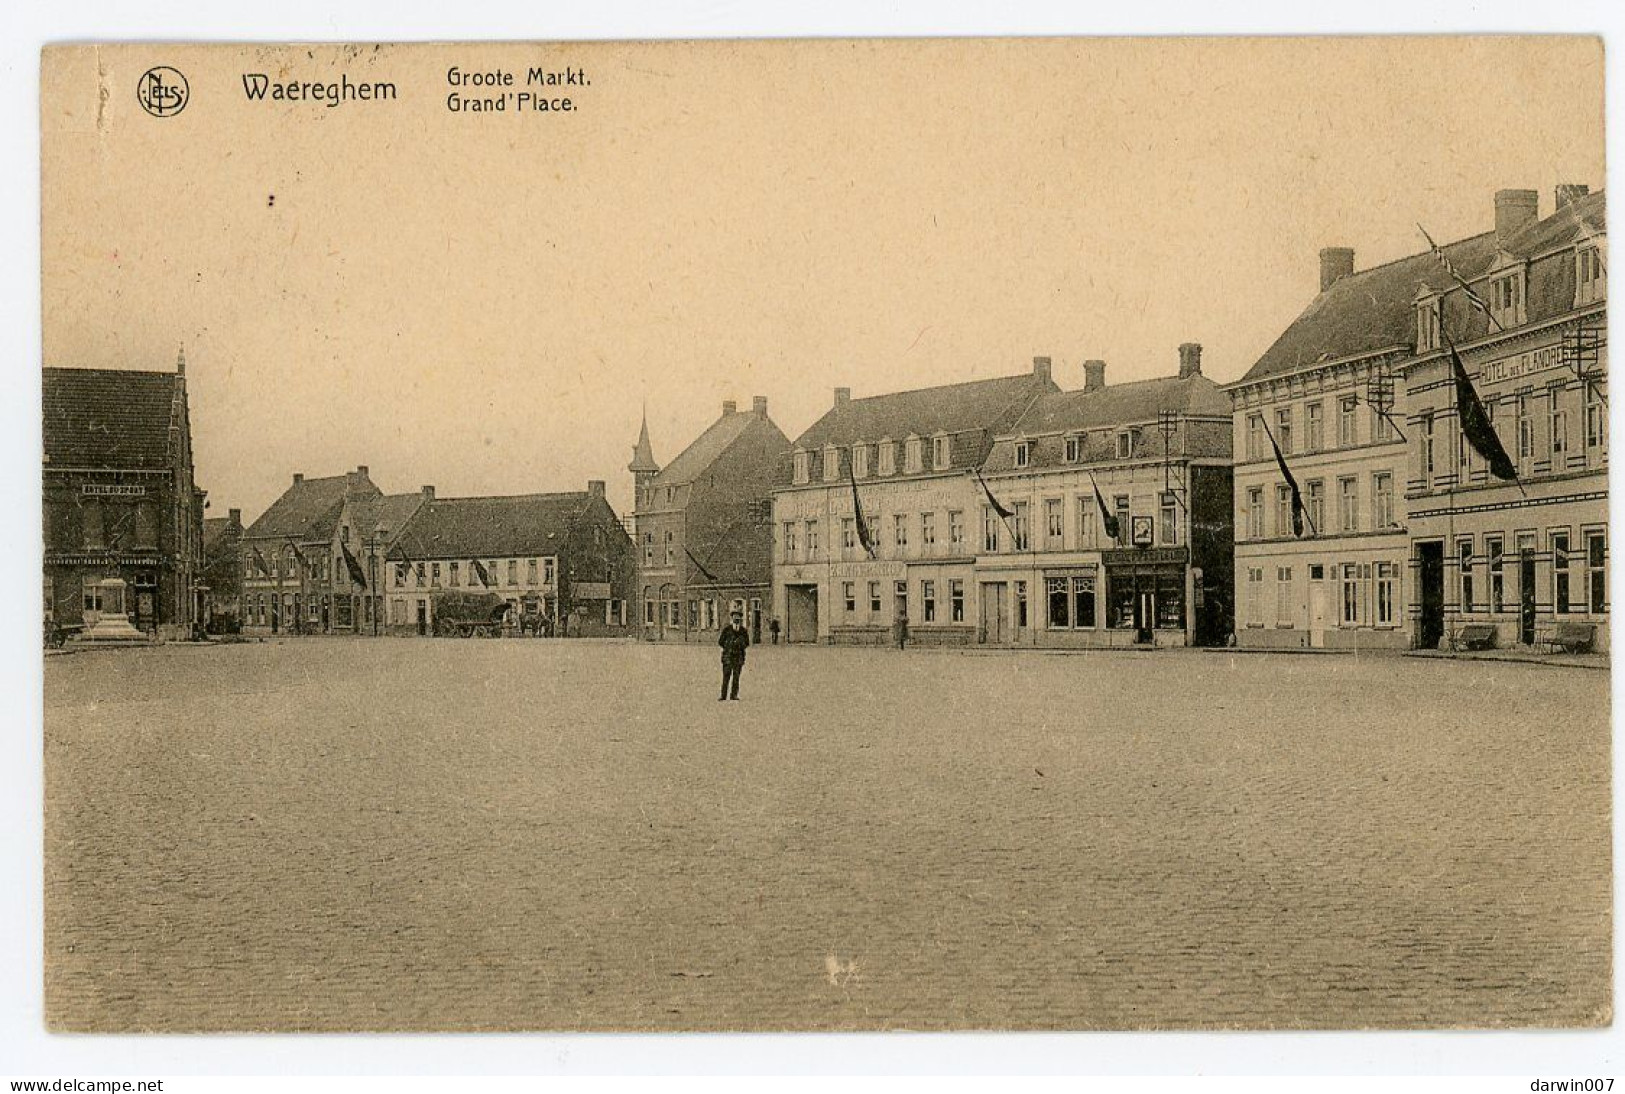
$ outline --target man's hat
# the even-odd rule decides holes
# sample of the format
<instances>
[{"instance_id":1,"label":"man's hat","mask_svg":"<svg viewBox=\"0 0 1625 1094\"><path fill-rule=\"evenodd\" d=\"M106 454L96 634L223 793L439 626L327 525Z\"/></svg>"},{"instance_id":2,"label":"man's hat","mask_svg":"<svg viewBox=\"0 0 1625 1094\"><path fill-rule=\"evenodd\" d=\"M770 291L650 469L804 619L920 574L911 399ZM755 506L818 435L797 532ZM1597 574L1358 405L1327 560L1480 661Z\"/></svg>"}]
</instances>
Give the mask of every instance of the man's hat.
<instances>
[{"instance_id":1,"label":"man's hat","mask_svg":"<svg viewBox=\"0 0 1625 1094\"><path fill-rule=\"evenodd\" d=\"M730 612L731 616L735 618L742 618L743 613L739 610L734 610Z\"/></svg>"}]
</instances>

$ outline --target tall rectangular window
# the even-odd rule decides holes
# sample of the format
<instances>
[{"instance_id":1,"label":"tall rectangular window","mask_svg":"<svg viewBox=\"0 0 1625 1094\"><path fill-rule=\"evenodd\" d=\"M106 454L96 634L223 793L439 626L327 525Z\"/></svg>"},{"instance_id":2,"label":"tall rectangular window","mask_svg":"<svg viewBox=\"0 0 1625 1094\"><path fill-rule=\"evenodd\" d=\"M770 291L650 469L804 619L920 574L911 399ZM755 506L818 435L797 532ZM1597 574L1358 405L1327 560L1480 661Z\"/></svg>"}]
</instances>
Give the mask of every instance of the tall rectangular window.
<instances>
[{"instance_id":1,"label":"tall rectangular window","mask_svg":"<svg viewBox=\"0 0 1625 1094\"><path fill-rule=\"evenodd\" d=\"M857 546L855 523L855 518L844 516L841 520L841 547L844 555L849 556Z\"/></svg>"},{"instance_id":2,"label":"tall rectangular window","mask_svg":"<svg viewBox=\"0 0 1625 1094\"><path fill-rule=\"evenodd\" d=\"M1275 439L1284 454L1293 454L1293 419L1291 407L1283 407L1276 411Z\"/></svg>"},{"instance_id":3,"label":"tall rectangular window","mask_svg":"<svg viewBox=\"0 0 1625 1094\"><path fill-rule=\"evenodd\" d=\"M1372 474L1372 509L1373 529L1379 531L1389 529L1395 525L1393 477L1391 472L1378 472Z\"/></svg>"},{"instance_id":4,"label":"tall rectangular window","mask_svg":"<svg viewBox=\"0 0 1625 1094\"><path fill-rule=\"evenodd\" d=\"M900 513L893 516L894 545L900 553L906 550L909 542L907 516Z\"/></svg>"},{"instance_id":5,"label":"tall rectangular window","mask_svg":"<svg viewBox=\"0 0 1625 1094\"><path fill-rule=\"evenodd\" d=\"M1488 593L1488 610L1493 613L1500 613L1504 611L1505 596L1504 573L1504 537L1486 535L1485 541Z\"/></svg>"},{"instance_id":6,"label":"tall rectangular window","mask_svg":"<svg viewBox=\"0 0 1625 1094\"><path fill-rule=\"evenodd\" d=\"M1248 414L1246 432L1246 455L1249 460L1255 460L1263 458L1266 448L1262 414Z\"/></svg>"},{"instance_id":7,"label":"tall rectangular window","mask_svg":"<svg viewBox=\"0 0 1625 1094\"><path fill-rule=\"evenodd\" d=\"M1275 527L1275 536L1280 537L1289 537L1294 535L1292 516L1291 497L1290 487L1283 483L1276 486Z\"/></svg>"},{"instance_id":8,"label":"tall rectangular window","mask_svg":"<svg viewBox=\"0 0 1625 1094\"><path fill-rule=\"evenodd\" d=\"M1064 577L1050 577L1046 581L1048 616L1048 625L1050 629L1068 629L1071 625L1069 614L1069 587L1068 579Z\"/></svg>"},{"instance_id":9,"label":"tall rectangular window","mask_svg":"<svg viewBox=\"0 0 1625 1094\"><path fill-rule=\"evenodd\" d=\"M1570 610L1570 536L1567 530L1550 533L1552 556L1553 593L1554 613L1559 614L1567 614Z\"/></svg>"},{"instance_id":10,"label":"tall rectangular window","mask_svg":"<svg viewBox=\"0 0 1625 1094\"><path fill-rule=\"evenodd\" d=\"M1518 458L1522 460L1532 458L1534 454L1534 425L1530 405L1531 399L1529 391L1522 391L1516 397L1516 414Z\"/></svg>"},{"instance_id":11,"label":"tall rectangular window","mask_svg":"<svg viewBox=\"0 0 1625 1094\"><path fill-rule=\"evenodd\" d=\"M859 443L852 448L853 473L854 478L866 478L869 473L869 446Z\"/></svg>"},{"instance_id":12,"label":"tall rectangular window","mask_svg":"<svg viewBox=\"0 0 1625 1094\"><path fill-rule=\"evenodd\" d=\"M1583 385L1584 391L1586 430L1586 443L1588 448L1598 448L1604 443L1607 412L1596 383L1588 381Z\"/></svg>"},{"instance_id":13,"label":"tall rectangular window","mask_svg":"<svg viewBox=\"0 0 1625 1094\"><path fill-rule=\"evenodd\" d=\"M1362 597L1360 564L1347 563L1342 566L1342 580L1341 621L1344 626L1358 626L1361 622L1361 605Z\"/></svg>"},{"instance_id":14,"label":"tall rectangular window","mask_svg":"<svg viewBox=\"0 0 1625 1094\"><path fill-rule=\"evenodd\" d=\"M1350 447L1358 444L1358 401L1356 396L1344 396L1339 399L1338 442L1340 447Z\"/></svg>"},{"instance_id":15,"label":"tall rectangular window","mask_svg":"<svg viewBox=\"0 0 1625 1094\"><path fill-rule=\"evenodd\" d=\"M927 554L933 554L936 542L935 519L935 512L923 512L920 517L921 533L921 543L924 550Z\"/></svg>"},{"instance_id":16,"label":"tall rectangular window","mask_svg":"<svg viewBox=\"0 0 1625 1094\"><path fill-rule=\"evenodd\" d=\"M917 473L922 470L923 462L923 440L918 437L909 437L905 443L905 469L907 473Z\"/></svg>"},{"instance_id":17,"label":"tall rectangular window","mask_svg":"<svg viewBox=\"0 0 1625 1094\"><path fill-rule=\"evenodd\" d=\"M882 613L881 584L877 581L869 581L868 586L869 610L872 619L879 619Z\"/></svg>"},{"instance_id":18,"label":"tall rectangular window","mask_svg":"<svg viewBox=\"0 0 1625 1094\"><path fill-rule=\"evenodd\" d=\"M997 513L990 507L985 507L983 511L983 552L996 552L1000 550L1000 529L1002 522Z\"/></svg>"},{"instance_id":19,"label":"tall rectangular window","mask_svg":"<svg viewBox=\"0 0 1625 1094\"><path fill-rule=\"evenodd\" d=\"M895 470L895 442L887 440L879 443L877 447L878 459L878 473L883 476L893 474Z\"/></svg>"},{"instance_id":20,"label":"tall rectangular window","mask_svg":"<svg viewBox=\"0 0 1625 1094\"><path fill-rule=\"evenodd\" d=\"M1027 551L1030 547L1030 518L1029 513L1030 505L1026 502L1018 501L1013 504L1013 515L1011 519L1013 528L1014 549L1018 551Z\"/></svg>"},{"instance_id":21,"label":"tall rectangular window","mask_svg":"<svg viewBox=\"0 0 1625 1094\"><path fill-rule=\"evenodd\" d=\"M1247 571L1247 623L1249 627L1262 627L1264 614L1263 567L1249 567Z\"/></svg>"},{"instance_id":22,"label":"tall rectangular window","mask_svg":"<svg viewBox=\"0 0 1625 1094\"><path fill-rule=\"evenodd\" d=\"M1562 384L1553 384L1548 387L1549 405L1549 438L1550 450L1553 457L1553 471L1561 471L1561 459L1567 448L1568 433L1566 411L1563 407L1561 397L1563 389Z\"/></svg>"},{"instance_id":23,"label":"tall rectangular window","mask_svg":"<svg viewBox=\"0 0 1625 1094\"><path fill-rule=\"evenodd\" d=\"M935 612L936 607L935 582L930 580L921 581L921 598L922 620L927 623L934 622L936 617Z\"/></svg>"},{"instance_id":24,"label":"tall rectangular window","mask_svg":"<svg viewBox=\"0 0 1625 1094\"><path fill-rule=\"evenodd\" d=\"M1178 524L1177 515L1177 506L1172 502L1166 502L1160 506L1160 519L1159 542L1163 545L1175 545L1177 541Z\"/></svg>"},{"instance_id":25,"label":"tall rectangular window","mask_svg":"<svg viewBox=\"0 0 1625 1094\"><path fill-rule=\"evenodd\" d=\"M848 581L843 583L843 605L846 615L850 617L856 614L857 605L856 598L856 583Z\"/></svg>"},{"instance_id":26,"label":"tall rectangular window","mask_svg":"<svg viewBox=\"0 0 1625 1094\"><path fill-rule=\"evenodd\" d=\"M965 611L964 582L960 579L951 579L949 583L950 603L950 621L954 623L963 623Z\"/></svg>"},{"instance_id":27,"label":"tall rectangular window","mask_svg":"<svg viewBox=\"0 0 1625 1094\"><path fill-rule=\"evenodd\" d=\"M933 468L938 470L947 468L950 463L950 441L948 435L935 436L932 441Z\"/></svg>"},{"instance_id":28,"label":"tall rectangular window","mask_svg":"<svg viewBox=\"0 0 1625 1094\"><path fill-rule=\"evenodd\" d=\"M1577 276L1576 291L1576 304L1591 303L1605 298L1605 281L1606 273L1601 260L1599 247L1592 246L1580 249L1576 257Z\"/></svg>"},{"instance_id":29,"label":"tall rectangular window","mask_svg":"<svg viewBox=\"0 0 1625 1094\"><path fill-rule=\"evenodd\" d=\"M964 548L964 530L963 513L959 511L949 511L948 516L949 544L956 554Z\"/></svg>"},{"instance_id":30,"label":"tall rectangular window","mask_svg":"<svg viewBox=\"0 0 1625 1094\"><path fill-rule=\"evenodd\" d=\"M449 563L448 570L449 586L457 589L460 585L460 564L454 561Z\"/></svg>"},{"instance_id":31,"label":"tall rectangular window","mask_svg":"<svg viewBox=\"0 0 1625 1094\"><path fill-rule=\"evenodd\" d=\"M1474 550L1472 537L1467 537L1458 541L1459 572L1460 582L1460 612L1467 613L1475 610L1473 571L1474 567Z\"/></svg>"},{"instance_id":32,"label":"tall rectangular window","mask_svg":"<svg viewBox=\"0 0 1625 1094\"><path fill-rule=\"evenodd\" d=\"M1325 502L1324 480L1315 479L1308 482L1305 489L1305 507L1310 528L1313 534L1320 534L1326 527L1324 516Z\"/></svg>"},{"instance_id":33,"label":"tall rectangular window","mask_svg":"<svg viewBox=\"0 0 1625 1094\"><path fill-rule=\"evenodd\" d=\"M1304 451L1312 453L1321 450L1324 445L1323 420L1323 402L1316 401L1307 404L1305 408L1305 436Z\"/></svg>"},{"instance_id":34,"label":"tall rectangular window","mask_svg":"<svg viewBox=\"0 0 1625 1094\"><path fill-rule=\"evenodd\" d=\"M817 559L819 551L819 522L815 520L805 521L806 550L808 559Z\"/></svg>"},{"instance_id":35,"label":"tall rectangular window","mask_svg":"<svg viewBox=\"0 0 1625 1094\"><path fill-rule=\"evenodd\" d=\"M539 583L540 576L538 559L532 558L527 560L527 585L536 587Z\"/></svg>"},{"instance_id":36,"label":"tall rectangular window","mask_svg":"<svg viewBox=\"0 0 1625 1094\"><path fill-rule=\"evenodd\" d=\"M1053 551L1064 549L1064 508L1062 499L1047 499L1045 503L1046 523L1046 548Z\"/></svg>"},{"instance_id":37,"label":"tall rectangular window","mask_svg":"<svg viewBox=\"0 0 1625 1094\"><path fill-rule=\"evenodd\" d=\"M1275 625L1282 628L1293 626L1293 587L1291 567L1277 567L1276 588L1276 614Z\"/></svg>"},{"instance_id":38,"label":"tall rectangular window","mask_svg":"<svg viewBox=\"0 0 1625 1094\"><path fill-rule=\"evenodd\" d=\"M1078 510L1079 546L1094 546L1096 541L1095 521L1098 504L1092 493L1078 496Z\"/></svg>"},{"instance_id":39,"label":"tall rectangular window","mask_svg":"<svg viewBox=\"0 0 1625 1094\"><path fill-rule=\"evenodd\" d=\"M1339 478L1339 529L1346 534L1359 531L1358 514L1358 479L1352 476Z\"/></svg>"},{"instance_id":40,"label":"tall rectangular window","mask_svg":"<svg viewBox=\"0 0 1625 1094\"><path fill-rule=\"evenodd\" d=\"M1071 578L1073 600L1072 627L1080 629L1093 629L1096 624L1096 578L1092 575L1078 575Z\"/></svg>"},{"instance_id":41,"label":"tall rectangular window","mask_svg":"<svg viewBox=\"0 0 1625 1094\"><path fill-rule=\"evenodd\" d=\"M1375 568L1375 626L1391 626L1395 624L1396 614L1397 566L1392 563L1376 563Z\"/></svg>"},{"instance_id":42,"label":"tall rectangular window","mask_svg":"<svg viewBox=\"0 0 1625 1094\"><path fill-rule=\"evenodd\" d=\"M1072 435L1065 438L1065 461L1069 463L1076 463L1082 461L1083 445L1083 437L1076 435Z\"/></svg>"},{"instance_id":43,"label":"tall rectangular window","mask_svg":"<svg viewBox=\"0 0 1625 1094\"><path fill-rule=\"evenodd\" d=\"M1435 471L1435 419L1432 412L1426 412L1421 416L1419 434L1420 465L1424 484L1431 485Z\"/></svg>"},{"instance_id":44,"label":"tall rectangular window","mask_svg":"<svg viewBox=\"0 0 1625 1094\"><path fill-rule=\"evenodd\" d=\"M799 552L797 525L792 521L785 521L783 525L783 534L784 552L787 559L794 559Z\"/></svg>"},{"instance_id":45,"label":"tall rectangular window","mask_svg":"<svg viewBox=\"0 0 1625 1094\"><path fill-rule=\"evenodd\" d=\"M1248 487L1247 494L1246 527L1248 539L1262 539L1264 535L1264 516L1263 487Z\"/></svg>"}]
</instances>

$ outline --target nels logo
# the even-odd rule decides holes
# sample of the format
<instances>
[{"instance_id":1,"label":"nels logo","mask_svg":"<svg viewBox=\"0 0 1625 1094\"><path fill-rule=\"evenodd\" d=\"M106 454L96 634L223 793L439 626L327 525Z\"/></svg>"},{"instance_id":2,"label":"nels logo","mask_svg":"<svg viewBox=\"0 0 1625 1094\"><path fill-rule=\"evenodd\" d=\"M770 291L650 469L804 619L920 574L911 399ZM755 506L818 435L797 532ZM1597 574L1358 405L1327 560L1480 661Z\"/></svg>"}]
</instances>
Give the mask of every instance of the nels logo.
<instances>
[{"instance_id":1,"label":"nels logo","mask_svg":"<svg viewBox=\"0 0 1625 1094\"><path fill-rule=\"evenodd\" d=\"M146 71L140 79L137 89L137 98L143 108L151 115L161 118L169 117L181 112L189 101L189 86L184 76L176 69L166 66L157 66Z\"/></svg>"}]
</instances>

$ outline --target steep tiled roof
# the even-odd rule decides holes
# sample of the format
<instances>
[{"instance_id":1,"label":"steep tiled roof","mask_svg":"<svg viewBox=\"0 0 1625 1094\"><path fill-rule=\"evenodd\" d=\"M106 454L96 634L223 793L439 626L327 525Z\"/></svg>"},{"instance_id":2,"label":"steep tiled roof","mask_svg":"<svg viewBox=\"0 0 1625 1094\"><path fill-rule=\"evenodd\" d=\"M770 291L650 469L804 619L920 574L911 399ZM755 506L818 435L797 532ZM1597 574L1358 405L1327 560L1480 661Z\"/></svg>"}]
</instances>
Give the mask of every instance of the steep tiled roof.
<instances>
[{"instance_id":1,"label":"steep tiled roof","mask_svg":"<svg viewBox=\"0 0 1625 1094\"><path fill-rule=\"evenodd\" d=\"M736 411L724 414L698 437L663 470L659 474L654 481L658 486L687 484L698 479L760 416L753 413Z\"/></svg>"},{"instance_id":2,"label":"steep tiled roof","mask_svg":"<svg viewBox=\"0 0 1625 1094\"><path fill-rule=\"evenodd\" d=\"M231 526L230 518L224 517L205 518L203 522L203 544L205 555L210 555L219 550L226 538Z\"/></svg>"},{"instance_id":3,"label":"steep tiled roof","mask_svg":"<svg viewBox=\"0 0 1625 1094\"><path fill-rule=\"evenodd\" d=\"M572 524L584 511L593 498L586 492L487 497L436 499L420 507L395 542L412 559L426 559L544 556L562 551Z\"/></svg>"},{"instance_id":4,"label":"steep tiled roof","mask_svg":"<svg viewBox=\"0 0 1625 1094\"><path fill-rule=\"evenodd\" d=\"M1414 301L1422 285L1446 290L1452 283L1432 252L1425 252L1343 277L1315 297L1243 378L1243 383L1264 379L1319 361L1345 358L1414 343L1416 323ZM1493 231L1443 247L1457 270L1470 280L1488 266L1496 254L1496 237Z\"/></svg>"},{"instance_id":5,"label":"steep tiled roof","mask_svg":"<svg viewBox=\"0 0 1625 1094\"><path fill-rule=\"evenodd\" d=\"M1005 431L1036 396L1057 390L1053 382L1027 373L1017 376L968 382L852 400L832 408L795 441L798 448L811 449L831 444L841 446L884 439L901 440L912 434L924 437L941 432L952 433L972 430Z\"/></svg>"},{"instance_id":6,"label":"steep tiled roof","mask_svg":"<svg viewBox=\"0 0 1625 1094\"><path fill-rule=\"evenodd\" d=\"M340 516L347 491L360 495L376 495L381 491L359 472L350 472L344 475L305 479L294 483L245 531L245 538L256 539L292 537L298 541L325 540L330 538Z\"/></svg>"},{"instance_id":7,"label":"steep tiled roof","mask_svg":"<svg viewBox=\"0 0 1625 1094\"><path fill-rule=\"evenodd\" d=\"M1414 301L1424 285L1452 297L1447 319L1458 342L1482 335L1489 324L1480 313L1469 311L1458 298L1462 295L1431 251L1423 252L1341 278L1317 296L1246 374L1241 383L1267 379L1319 361L1353 357L1396 346L1414 346L1416 324ZM1587 195L1499 241L1493 231L1443 246L1457 271L1471 283L1489 270L1501 251L1526 260L1605 231L1605 193ZM1550 292L1551 285L1530 285L1527 321L1534 322L1566 309L1572 301L1562 292ZM1565 271L1552 270L1540 274L1545 281L1562 281ZM1482 282L1474 287L1485 293Z\"/></svg>"},{"instance_id":8,"label":"steep tiled roof","mask_svg":"<svg viewBox=\"0 0 1625 1094\"><path fill-rule=\"evenodd\" d=\"M381 521L387 530L386 539L391 540L398 536L419 508L426 503L426 496L421 491L407 494L385 495L381 494L360 498L353 503L351 517L353 525L362 537L369 537Z\"/></svg>"},{"instance_id":9,"label":"steep tiled roof","mask_svg":"<svg viewBox=\"0 0 1625 1094\"><path fill-rule=\"evenodd\" d=\"M1232 409L1229 399L1212 380L1201 374L1188 377L1163 377L1106 386L1094 392L1074 391L1057 392L1040 397L1014 427L1017 433L1030 435L1061 431L1073 431L1155 421L1160 411L1174 411L1185 415L1229 418Z\"/></svg>"},{"instance_id":10,"label":"steep tiled roof","mask_svg":"<svg viewBox=\"0 0 1625 1094\"><path fill-rule=\"evenodd\" d=\"M101 369L45 368L43 374L43 435L45 460L53 466L107 469L162 469L171 465L170 430L185 424L172 420L181 377L173 373Z\"/></svg>"}]
</instances>

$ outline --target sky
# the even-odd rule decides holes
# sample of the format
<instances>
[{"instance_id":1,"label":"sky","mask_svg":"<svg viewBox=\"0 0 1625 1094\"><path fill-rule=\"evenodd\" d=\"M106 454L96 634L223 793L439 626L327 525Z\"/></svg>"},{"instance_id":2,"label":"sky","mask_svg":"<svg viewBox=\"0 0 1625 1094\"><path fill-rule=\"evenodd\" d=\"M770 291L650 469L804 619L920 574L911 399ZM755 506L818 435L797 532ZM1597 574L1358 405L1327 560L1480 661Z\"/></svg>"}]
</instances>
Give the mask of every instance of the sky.
<instances>
[{"instance_id":1,"label":"sky","mask_svg":"<svg viewBox=\"0 0 1625 1094\"><path fill-rule=\"evenodd\" d=\"M1418 222L1442 242L1492 228L1495 189L1536 188L1544 216L1560 181L1603 186L1602 46L1592 38L1484 38L842 41L312 48L145 45L47 50L42 77L42 289L44 365L170 370L184 344L198 477L217 516L236 506L252 521L292 480L365 466L390 493L434 484L441 497L568 490L602 478L619 512L630 508L629 457L645 407L657 460L669 461L732 401L767 396L771 416L792 439L827 409L837 385L861 396L1020 372L1049 355L1062 387L1082 386L1082 360L1106 359L1110 383L1173 373L1180 342L1202 343L1204 371L1220 383L1239 378L1316 293L1320 247L1351 246L1361 269L1423 249ZM511 71L520 91L529 66L585 72L569 113L451 112L448 71ZM260 71L279 81L391 81L398 97L386 102L248 102L241 78ZM184 72L191 96L180 114L152 118L136 101L138 77L156 64Z\"/></svg>"}]
</instances>

